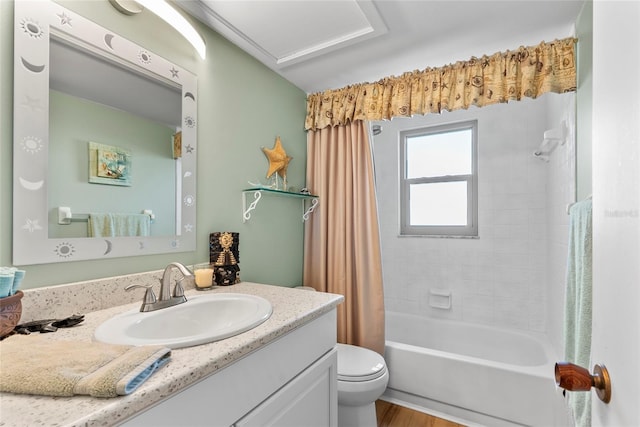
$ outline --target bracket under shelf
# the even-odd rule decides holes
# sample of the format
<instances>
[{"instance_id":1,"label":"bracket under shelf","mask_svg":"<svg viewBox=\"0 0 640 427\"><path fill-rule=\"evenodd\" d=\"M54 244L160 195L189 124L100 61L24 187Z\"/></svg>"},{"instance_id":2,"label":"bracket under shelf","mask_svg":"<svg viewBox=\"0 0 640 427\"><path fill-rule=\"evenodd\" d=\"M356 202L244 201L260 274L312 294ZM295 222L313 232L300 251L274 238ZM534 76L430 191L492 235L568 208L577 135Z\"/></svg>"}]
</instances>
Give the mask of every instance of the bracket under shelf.
<instances>
[{"instance_id":1,"label":"bracket under shelf","mask_svg":"<svg viewBox=\"0 0 640 427\"><path fill-rule=\"evenodd\" d=\"M301 199L302 203L302 222L306 221L317 206L319 202L319 197L314 195L302 193L296 193L266 188L252 188L243 190L243 222L248 222L251 218L251 212L256 209L258 202L261 200L263 193L287 197L291 197ZM248 203L246 196L252 192L254 200Z\"/></svg>"}]
</instances>

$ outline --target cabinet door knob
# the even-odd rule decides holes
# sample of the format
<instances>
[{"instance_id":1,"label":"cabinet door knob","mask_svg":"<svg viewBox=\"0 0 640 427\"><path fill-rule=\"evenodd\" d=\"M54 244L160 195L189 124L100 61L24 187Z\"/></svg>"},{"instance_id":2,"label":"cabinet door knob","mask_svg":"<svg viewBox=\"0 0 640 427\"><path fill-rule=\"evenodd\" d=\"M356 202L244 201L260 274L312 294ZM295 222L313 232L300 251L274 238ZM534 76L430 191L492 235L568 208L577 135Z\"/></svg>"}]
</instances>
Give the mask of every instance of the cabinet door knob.
<instances>
[{"instance_id":1,"label":"cabinet door knob","mask_svg":"<svg viewBox=\"0 0 640 427\"><path fill-rule=\"evenodd\" d=\"M555 364L555 381L558 386L568 391L589 391L592 387L596 389L597 396L605 403L609 403L611 398L611 383L608 371L603 364L596 364L593 369L595 373L591 374L586 368L567 362L559 362Z\"/></svg>"}]
</instances>

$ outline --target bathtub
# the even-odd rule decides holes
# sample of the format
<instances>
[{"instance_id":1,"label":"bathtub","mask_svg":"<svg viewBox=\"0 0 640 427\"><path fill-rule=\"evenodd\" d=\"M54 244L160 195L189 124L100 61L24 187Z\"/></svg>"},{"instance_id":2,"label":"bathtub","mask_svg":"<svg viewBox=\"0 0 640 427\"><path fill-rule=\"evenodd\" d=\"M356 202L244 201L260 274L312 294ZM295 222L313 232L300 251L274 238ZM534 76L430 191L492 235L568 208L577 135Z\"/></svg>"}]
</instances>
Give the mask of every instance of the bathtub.
<instances>
[{"instance_id":1,"label":"bathtub","mask_svg":"<svg viewBox=\"0 0 640 427\"><path fill-rule=\"evenodd\" d=\"M390 374L389 385L382 398L430 413L448 416L453 419L473 424L496 426L507 426L522 425L547 427L569 425L566 407L554 381L554 364L556 360L550 346L542 336L459 322L426 318L399 313L386 312L386 339L385 358Z\"/></svg>"}]
</instances>

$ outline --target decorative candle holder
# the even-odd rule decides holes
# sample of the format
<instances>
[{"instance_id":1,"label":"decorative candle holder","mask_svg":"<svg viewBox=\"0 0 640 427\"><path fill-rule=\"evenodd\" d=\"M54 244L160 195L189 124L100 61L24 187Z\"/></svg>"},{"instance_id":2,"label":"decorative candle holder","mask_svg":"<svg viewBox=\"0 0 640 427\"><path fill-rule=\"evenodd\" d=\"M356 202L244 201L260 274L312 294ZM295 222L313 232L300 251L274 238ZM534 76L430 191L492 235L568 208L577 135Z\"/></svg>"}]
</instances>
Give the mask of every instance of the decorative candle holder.
<instances>
[{"instance_id":1,"label":"decorative candle holder","mask_svg":"<svg viewBox=\"0 0 640 427\"><path fill-rule=\"evenodd\" d=\"M208 290L213 288L214 284L214 266L208 263L203 263L199 264L195 264L193 267L193 273L195 277L195 288L198 290Z\"/></svg>"},{"instance_id":2,"label":"decorative candle holder","mask_svg":"<svg viewBox=\"0 0 640 427\"><path fill-rule=\"evenodd\" d=\"M216 275L214 276L216 285L221 286L227 286L239 283L241 282L239 273L240 269L238 265L229 265L225 266L216 266L214 270Z\"/></svg>"},{"instance_id":3,"label":"decorative candle holder","mask_svg":"<svg viewBox=\"0 0 640 427\"><path fill-rule=\"evenodd\" d=\"M215 232L210 234L210 262L214 269L215 274L214 276L215 284L219 286L226 286L240 283L239 250L239 233L235 232Z\"/></svg>"}]
</instances>

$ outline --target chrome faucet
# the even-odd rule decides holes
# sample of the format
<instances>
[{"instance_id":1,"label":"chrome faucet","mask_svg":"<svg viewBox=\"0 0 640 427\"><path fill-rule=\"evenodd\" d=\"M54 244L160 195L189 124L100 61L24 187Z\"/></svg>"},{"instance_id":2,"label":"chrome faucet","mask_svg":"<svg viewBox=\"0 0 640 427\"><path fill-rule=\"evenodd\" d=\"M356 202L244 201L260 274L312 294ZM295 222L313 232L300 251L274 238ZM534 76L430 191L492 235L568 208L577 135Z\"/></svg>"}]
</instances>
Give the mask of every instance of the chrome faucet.
<instances>
[{"instance_id":1,"label":"chrome faucet","mask_svg":"<svg viewBox=\"0 0 640 427\"><path fill-rule=\"evenodd\" d=\"M193 284L194 280L194 276L190 270L181 263L173 262L168 265L165 269L161 281L160 279L161 287L160 288L159 301L156 297L151 285L146 286L134 284L125 287L126 291L136 288L145 288L146 290L142 305L140 309L141 312L147 312L169 307L183 303L187 301L184 295L184 288L182 284L184 279ZM172 272L175 267L182 273L182 278L177 280L173 291L173 296L171 293L171 280Z\"/></svg>"}]
</instances>

